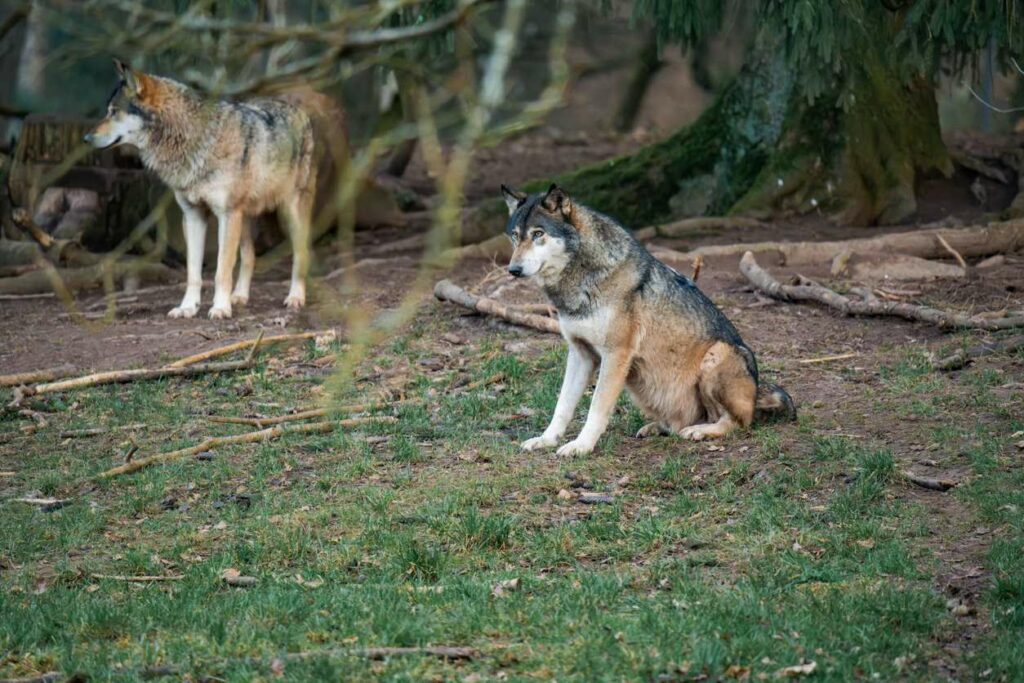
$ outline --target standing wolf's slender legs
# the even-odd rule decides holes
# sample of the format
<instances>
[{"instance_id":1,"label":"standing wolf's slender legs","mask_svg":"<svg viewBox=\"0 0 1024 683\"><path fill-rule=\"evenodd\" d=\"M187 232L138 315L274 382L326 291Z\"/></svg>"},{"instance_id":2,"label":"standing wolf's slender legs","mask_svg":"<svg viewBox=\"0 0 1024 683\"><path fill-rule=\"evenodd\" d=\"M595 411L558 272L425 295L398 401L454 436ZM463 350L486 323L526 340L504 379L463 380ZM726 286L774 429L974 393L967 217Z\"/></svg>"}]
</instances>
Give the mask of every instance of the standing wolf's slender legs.
<instances>
[{"instance_id":1,"label":"standing wolf's slender legs","mask_svg":"<svg viewBox=\"0 0 1024 683\"><path fill-rule=\"evenodd\" d=\"M292 277L289 294L283 303L290 309L297 310L306 304L306 283L310 261L310 223L312 216L312 204L311 197L300 195L289 200L283 208L283 218L287 225L291 238L293 249Z\"/></svg>"},{"instance_id":2,"label":"standing wolf's slender legs","mask_svg":"<svg viewBox=\"0 0 1024 683\"><path fill-rule=\"evenodd\" d=\"M176 199L183 213L183 224L186 247L187 271L187 281L185 293L180 305L169 312L169 317L176 318L192 318L197 314L201 299L202 277L202 269L207 225L205 215L200 207L188 202L181 194L176 194Z\"/></svg>"},{"instance_id":3,"label":"standing wolf's slender legs","mask_svg":"<svg viewBox=\"0 0 1024 683\"><path fill-rule=\"evenodd\" d=\"M591 452L606 428L619 397L624 389L632 361L632 349L622 349L609 353L602 357L598 380L584 427L577 438L558 449L557 454L561 456L583 455Z\"/></svg>"},{"instance_id":4,"label":"standing wolf's slender legs","mask_svg":"<svg viewBox=\"0 0 1024 683\"><path fill-rule=\"evenodd\" d=\"M231 297L233 274L235 263L238 256L240 242L245 218L240 210L218 213L218 259L215 277L215 287L213 305L208 314L211 319L230 318L232 314Z\"/></svg>"},{"instance_id":5,"label":"standing wolf's slender legs","mask_svg":"<svg viewBox=\"0 0 1024 683\"><path fill-rule=\"evenodd\" d=\"M232 305L244 305L248 303L251 282L255 264L255 250L253 230L253 219L243 219L240 243L240 261L238 277L231 298Z\"/></svg>"},{"instance_id":6,"label":"standing wolf's slender legs","mask_svg":"<svg viewBox=\"0 0 1024 683\"><path fill-rule=\"evenodd\" d=\"M542 435L525 441L521 447L528 451L555 446L564 434L575 412L577 406L592 378L595 365L595 361L590 352L573 342L569 342L569 348L566 371L554 414L550 423Z\"/></svg>"}]
</instances>

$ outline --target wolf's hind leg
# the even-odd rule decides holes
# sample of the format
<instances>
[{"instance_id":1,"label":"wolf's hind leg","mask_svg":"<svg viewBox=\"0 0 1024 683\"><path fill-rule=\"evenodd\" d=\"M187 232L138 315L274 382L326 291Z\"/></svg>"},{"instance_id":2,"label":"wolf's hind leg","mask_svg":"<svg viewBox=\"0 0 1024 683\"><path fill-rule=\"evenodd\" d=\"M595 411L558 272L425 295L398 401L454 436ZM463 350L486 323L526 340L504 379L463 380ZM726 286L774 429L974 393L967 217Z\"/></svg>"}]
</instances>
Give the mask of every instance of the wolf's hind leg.
<instances>
[{"instance_id":1,"label":"wolf's hind leg","mask_svg":"<svg viewBox=\"0 0 1024 683\"><path fill-rule=\"evenodd\" d=\"M255 248L253 232L254 227L252 219L245 219L243 222L240 241L240 259L238 277L231 298L232 305L244 305L248 303L251 283L255 265Z\"/></svg>"},{"instance_id":2,"label":"wolf's hind leg","mask_svg":"<svg viewBox=\"0 0 1024 683\"><path fill-rule=\"evenodd\" d=\"M238 210L228 210L218 214L218 259L215 277L215 287L213 304L208 314L211 319L223 319L232 317L231 295L233 274L245 221L244 215Z\"/></svg>"},{"instance_id":3,"label":"wolf's hind leg","mask_svg":"<svg viewBox=\"0 0 1024 683\"><path fill-rule=\"evenodd\" d=\"M745 360L735 347L724 342L717 342L709 348L701 362L698 384L700 399L711 422L688 426L679 430L680 436L686 439L699 440L724 436L738 427L748 427L753 420L756 394L756 383L747 368Z\"/></svg>"},{"instance_id":4,"label":"wolf's hind leg","mask_svg":"<svg viewBox=\"0 0 1024 683\"><path fill-rule=\"evenodd\" d=\"M310 223L312 216L312 197L303 192L288 200L282 209L287 223L293 250L293 263L290 290L284 302L287 308L297 310L304 306L306 301L306 280L308 276L310 260Z\"/></svg>"},{"instance_id":5,"label":"wolf's hind leg","mask_svg":"<svg viewBox=\"0 0 1024 683\"><path fill-rule=\"evenodd\" d=\"M192 318L197 314L201 299L202 277L202 269L207 226L206 217L201 208L189 202L182 196L176 195L177 201L183 212L183 226L186 246L187 276L186 290L180 305L167 313L170 318Z\"/></svg>"}]
</instances>

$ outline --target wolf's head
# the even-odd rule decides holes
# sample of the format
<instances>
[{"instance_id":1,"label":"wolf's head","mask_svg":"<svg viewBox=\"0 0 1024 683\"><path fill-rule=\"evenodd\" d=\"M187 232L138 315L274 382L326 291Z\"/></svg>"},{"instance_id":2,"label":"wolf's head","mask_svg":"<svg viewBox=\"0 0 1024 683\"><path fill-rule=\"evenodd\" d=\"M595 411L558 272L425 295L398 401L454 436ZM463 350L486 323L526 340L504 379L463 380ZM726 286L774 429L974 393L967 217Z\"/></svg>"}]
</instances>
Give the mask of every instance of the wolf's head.
<instances>
[{"instance_id":1,"label":"wolf's head","mask_svg":"<svg viewBox=\"0 0 1024 683\"><path fill-rule=\"evenodd\" d=\"M167 86L161 79L132 69L126 64L118 60L114 60L120 80L108 102L106 115L91 132L85 136L85 142L99 149L105 149L121 144L144 145L150 128L156 113L166 93Z\"/></svg>"},{"instance_id":2,"label":"wolf's head","mask_svg":"<svg viewBox=\"0 0 1024 683\"><path fill-rule=\"evenodd\" d=\"M508 268L509 273L516 277L526 277L539 276L543 282L555 282L579 248L581 236L573 222L575 211L572 201L562 188L552 185L547 192L530 196L502 185L502 194L508 206L510 216L507 225L506 232L515 247Z\"/></svg>"}]
</instances>

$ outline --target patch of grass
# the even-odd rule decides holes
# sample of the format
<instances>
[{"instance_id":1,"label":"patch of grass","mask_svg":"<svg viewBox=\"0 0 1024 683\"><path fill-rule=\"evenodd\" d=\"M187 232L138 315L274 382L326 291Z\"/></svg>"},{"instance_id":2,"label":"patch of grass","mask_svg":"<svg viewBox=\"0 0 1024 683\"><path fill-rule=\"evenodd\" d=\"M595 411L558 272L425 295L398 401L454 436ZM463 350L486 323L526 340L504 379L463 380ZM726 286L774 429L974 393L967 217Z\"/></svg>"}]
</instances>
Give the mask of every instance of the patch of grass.
<instances>
[{"instance_id":1,"label":"patch of grass","mask_svg":"<svg viewBox=\"0 0 1024 683\"><path fill-rule=\"evenodd\" d=\"M119 461L124 434L62 444L60 429L145 422L151 427L134 435L142 456L192 444L208 435L240 433L244 427L210 423L207 414L238 415L314 404L310 388L328 380L317 377L285 383L266 365L246 374L103 387L51 399L50 425L24 439L18 416L0 415L2 461L16 476L0 479L4 499L30 490L73 499L71 506L50 513L8 503L0 507L0 678L54 669L83 672L93 680L136 680L140 667L174 662L192 676L242 681L271 677L270 662L285 652L311 652L306 660L285 662L285 680L456 680L476 675L485 680L672 680L776 677L781 668L814 659L821 680L928 680L940 675L928 662L941 657L942 634L956 626L937 587L933 508L909 499L907 486L894 480L912 438L897 431L857 440L821 430L826 419L809 407L798 425L766 425L721 441L719 450L673 438L629 439L644 420L626 401L593 456L566 461L549 452L522 454L516 444L544 428L557 399L566 350L555 338L527 354L502 351L522 333L501 330L482 343L458 346L440 362L432 342L445 328L425 315L372 359L376 369L415 368L404 391L424 402L397 409L398 423L219 449L207 460L186 459L94 485L89 477ZM912 354L901 355L883 374L884 395L873 408L873 388L850 385L862 410L885 424L903 409L935 421L921 429L940 445L939 456L971 466L972 478L945 499L965 508L962 526L994 529L986 561L993 583L980 606L992 629L976 635L961 678L979 677L987 661L994 678L1020 678L1024 485L1009 435L1024 425L992 409L977 424L963 420L965 401ZM346 648L428 645L476 646L482 656L462 663L415 655L376 661L337 654ZM182 580L142 585L92 578L92 574L169 574ZM229 588L220 577L230 567L259 580L251 589ZM572 497L588 488L613 496L610 504L585 505ZM997 396L998 385L986 374L968 389ZM464 386L501 373L503 381L466 390ZM568 437L581 427L585 398ZM346 401L366 398L350 389ZM301 358L320 354L308 345Z\"/></svg>"}]
</instances>

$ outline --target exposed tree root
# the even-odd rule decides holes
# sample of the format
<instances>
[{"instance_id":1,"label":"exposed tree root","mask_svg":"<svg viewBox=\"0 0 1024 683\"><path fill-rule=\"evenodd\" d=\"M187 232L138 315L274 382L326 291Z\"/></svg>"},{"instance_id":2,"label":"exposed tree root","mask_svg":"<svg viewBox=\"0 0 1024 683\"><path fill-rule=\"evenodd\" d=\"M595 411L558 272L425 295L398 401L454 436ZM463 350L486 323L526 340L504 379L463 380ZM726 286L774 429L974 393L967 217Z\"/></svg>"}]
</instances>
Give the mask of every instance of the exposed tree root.
<instances>
[{"instance_id":1,"label":"exposed tree root","mask_svg":"<svg viewBox=\"0 0 1024 683\"><path fill-rule=\"evenodd\" d=\"M935 370L948 371L962 368L976 358L996 353L1011 352L1024 348L1024 335L1017 335L996 341L983 343L965 350L959 350L947 357L934 361L932 365Z\"/></svg>"},{"instance_id":2,"label":"exposed tree root","mask_svg":"<svg viewBox=\"0 0 1024 683\"><path fill-rule=\"evenodd\" d=\"M927 322L946 328L969 328L993 330L1024 326L1024 317L994 319L946 312L928 307L901 302L873 300L856 301L815 283L805 280L799 285L782 285L758 265L752 252L747 251L740 261L740 271L757 289L771 297L785 301L816 301L847 315L894 316L916 321Z\"/></svg>"},{"instance_id":3,"label":"exposed tree root","mask_svg":"<svg viewBox=\"0 0 1024 683\"><path fill-rule=\"evenodd\" d=\"M283 434L296 433L328 433L338 429L373 423L393 423L397 421L395 417L382 416L377 417L353 418L335 421L317 422L289 427L272 427L253 432L223 437L211 437L196 445L135 460L110 469L95 476L101 480L135 472L154 464L161 464L188 457L223 446L245 443L252 443L280 438Z\"/></svg>"},{"instance_id":4,"label":"exposed tree root","mask_svg":"<svg viewBox=\"0 0 1024 683\"><path fill-rule=\"evenodd\" d=\"M555 334L560 334L560 326L557 320L548 317L522 312L492 299L473 295L448 280L441 280L435 287L434 294L437 299L454 303L483 314L499 317L511 323Z\"/></svg>"}]
</instances>

